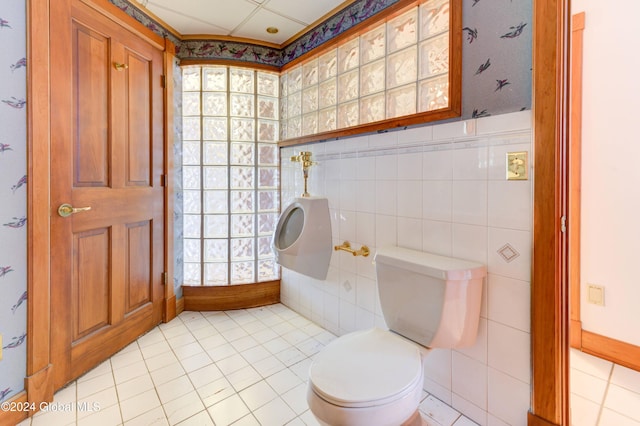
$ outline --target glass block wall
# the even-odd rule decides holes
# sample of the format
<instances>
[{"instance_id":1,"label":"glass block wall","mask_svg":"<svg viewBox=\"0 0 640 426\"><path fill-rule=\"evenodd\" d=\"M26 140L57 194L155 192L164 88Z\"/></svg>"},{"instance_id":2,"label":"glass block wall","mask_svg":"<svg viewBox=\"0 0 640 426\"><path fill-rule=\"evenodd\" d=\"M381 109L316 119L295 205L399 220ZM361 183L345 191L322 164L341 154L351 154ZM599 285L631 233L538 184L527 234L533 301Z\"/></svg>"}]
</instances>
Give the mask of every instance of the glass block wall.
<instances>
[{"instance_id":1,"label":"glass block wall","mask_svg":"<svg viewBox=\"0 0 640 426\"><path fill-rule=\"evenodd\" d=\"M222 66L185 66L183 70L183 112L184 284L209 286L252 283L279 279L279 272L270 247L270 240L276 224L279 206L278 135L279 74L243 68Z\"/></svg>"},{"instance_id":2,"label":"glass block wall","mask_svg":"<svg viewBox=\"0 0 640 426\"><path fill-rule=\"evenodd\" d=\"M449 107L449 0L429 0L385 22L380 23L362 34L346 40L339 45L290 69L281 76L281 139L287 139L318 133Z\"/></svg>"}]
</instances>

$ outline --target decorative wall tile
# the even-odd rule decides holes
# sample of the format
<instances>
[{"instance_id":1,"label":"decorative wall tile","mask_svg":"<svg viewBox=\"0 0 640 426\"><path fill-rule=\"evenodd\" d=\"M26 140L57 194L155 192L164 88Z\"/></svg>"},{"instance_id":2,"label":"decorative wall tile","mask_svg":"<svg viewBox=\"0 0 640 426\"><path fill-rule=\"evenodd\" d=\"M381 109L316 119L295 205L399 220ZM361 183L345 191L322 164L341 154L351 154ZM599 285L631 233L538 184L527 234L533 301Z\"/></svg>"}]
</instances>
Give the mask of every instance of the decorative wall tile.
<instances>
[{"instance_id":1,"label":"decorative wall tile","mask_svg":"<svg viewBox=\"0 0 640 426\"><path fill-rule=\"evenodd\" d=\"M273 74L262 72L257 75L258 80L257 93L261 95L278 98L279 94L279 88L280 86L279 81L278 74L273 73Z\"/></svg>"},{"instance_id":2,"label":"decorative wall tile","mask_svg":"<svg viewBox=\"0 0 640 426\"><path fill-rule=\"evenodd\" d=\"M448 75L443 76L430 79L419 82L419 111L429 111L438 109L449 105L449 88Z\"/></svg>"},{"instance_id":3,"label":"decorative wall tile","mask_svg":"<svg viewBox=\"0 0 640 426\"><path fill-rule=\"evenodd\" d=\"M231 94L230 99L231 109L230 116L252 117L254 114L254 98L253 94L249 95Z\"/></svg>"},{"instance_id":4,"label":"decorative wall tile","mask_svg":"<svg viewBox=\"0 0 640 426\"><path fill-rule=\"evenodd\" d=\"M337 122L339 127L347 127L355 125L358 123L359 112L358 101L356 101L339 105L338 108L338 118Z\"/></svg>"},{"instance_id":5,"label":"decorative wall tile","mask_svg":"<svg viewBox=\"0 0 640 426\"><path fill-rule=\"evenodd\" d=\"M222 118L204 117L202 121L203 123L203 127L202 138L205 140L214 140L223 141L227 139L227 122L226 118ZM191 139L192 134L185 131L185 139ZM200 139L200 135L198 133L197 135L193 134L194 139ZM187 122L187 118L185 118L185 122ZM195 121L200 119L196 119Z\"/></svg>"},{"instance_id":6,"label":"decorative wall tile","mask_svg":"<svg viewBox=\"0 0 640 426\"><path fill-rule=\"evenodd\" d=\"M416 111L416 84L412 84L387 91L387 118L399 117L410 114L414 114Z\"/></svg>"},{"instance_id":7,"label":"decorative wall tile","mask_svg":"<svg viewBox=\"0 0 640 426\"><path fill-rule=\"evenodd\" d=\"M318 107L318 86L313 86L303 90L302 105L302 113L305 114L310 112L317 111Z\"/></svg>"},{"instance_id":8,"label":"decorative wall tile","mask_svg":"<svg viewBox=\"0 0 640 426\"><path fill-rule=\"evenodd\" d=\"M314 59L303 66L302 73L302 84L304 88L316 85L318 82L318 60Z\"/></svg>"},{"instance_id":9,"label":"decorative wall tile","mask_svg":"<svg viewBox=\"0 0 640 426\"><path fill-rule=\"evenodd\" d=\"M420 40L422 40L445 31L449 30L449 22L450 18L449 14L450 10L450 3L445 0L432 0L421 5L420 10L421 17Z\"/></svg>"},{"instance_id":10,"label":"decorative wall tile","mask_svg":"<svg viewBox=\"0 0 640 426\"><path fill-rule=\"evenodd\" d=\"M183 223L184 229L184 238L201 238L201 217L198 215L183 215L184 219Z\"/></svg>"},{"instance_id":11,"label":"decorative wall tile","mask_svg":"<svg viewBox=\"0 0 640 426\"><path fill-rule=\"evenodd\" d=\"M276 121L258 120L258 142L277 142L279 134L278 131L279 127L279 123Z\"/></svg>"},{"instance_id":12,"label":"decorative wall tile","mask_svg":"<svg viewBox=\"0 0 640 426\"><path fill-rule=\"evenodd\" d=\"M427 40L421 43L419 48L420 64L419 79L422 79L448 72L449 68L449 37L447 33L440 36Z\"/></svg>"},{"instance_id":13,"label":"decorative wall tile","mask_svg":"<svg viewBox=\"0 0 640 426\"><path fill-rule=\"evenodd\" d=\"M200 92L183 92L183 115L200 115Z\"/></svg>"},{"instance_id":14,"label":"decorative wall tile","mask_svg":"<svg viewBox=\"0 0 640 426\"><path fill-rule=\"evenodd\" d=\"M204 164L213 165L227 165L227 150L226 143L220 142L208 142L204 141Z\"/></svg>"},{"instance_id":15,"label":"decorative wall tile","mask_svg":"<svg viewBox=\"0 0 640 426\"><path fill-rule=\"evenodd\" d=\"M417 69L417 57L415 46L396 53L395 53L387 58L387 87L390 88L416 81Z\"/></svg>"},{"instance_id":16,"label":"decorative wall tile","mask_svg":"<svg viewBox=\"0 0 640 426\"><path fill-rule=\"evenodd\" d=\"M383 24L364 34L360 37L360 41L361 63L364 64L384 56L386 52L386 36L385 25Z\"/></svg>"},{"instance_id":17,"label":"decorative wall tile","mask_svg":"<svg viewBox=\"0 0 640 426\"><path fill-rule=\"evenodd\" d=\"M204 257L205 262L224 262L227 260L228 252L228 240L224 239L206 239L204 243L205 256ZM200 244L200 241L197 243Z\"/></svg>"},{"instance_id":18,"label":"decorative wall tile","mask_svg":"<svg viewBox=\"0 0 640 426\"><path fill-rule=\"evenodd\" d=\"M338 47L338 74L345 72L358 66L359 64L359 44L357 38Z\"/></svg>"},{"instance_id":19,"label":"decorative wall tile","mask_svg":"<svg viewBox=\"0 0 640 426\"><path fill-rule=\"evenodd\" d=\"M205 91L217 91L226 92L227 86L227 67L211 67L204 70L202 80L202 86ZM200 81L189 82L188 87L186 87L182 90L199 90L200 86ZM199 76L200 72L199 69L190 68L189 74L193 73Z\"/></svg>"},{"instance_id":20,"label":"decorative wall tile","mask_svg":"<svg viewBox=\"0 0 640 426\"><path fill-rule=\"evenodd\" d=\"M253 143L246 143L232 142L230 145L230 156L229 163L235 165L250 165L254 164L254 160L255 156L254 152L255 146Z\"/></svg>"},{"instance_id":21,"label":"decorative wall tile","mask_svg":"<svg viewBox=\"0 0 640 426\"><path fill-rule=\"evenodd\" d=\"M319 69L319 81L321 82L331 77L335 77L337 74L337 49L333 49L319 57L318 63Z\"/></svg>"},{"instance_id":22,"label":"decorative wall tile","mask_svg":"<svg viewBox=\"0 0 640 426\"><path fill-rule=\"evenodd\" d=\"M287 91L289 95L295 94L293 93L298 92L302 89L302 68L298 67L293 69L288 73L287 84Z\"/></svg>"},{"instance_id":23,"label":"decorative wall tile","mask_svg":"<svg viewBox=\"0 0 640 426\"><path fill-rule=\"evenodd\" d=\"M316 134L318 131L318 112L311 112L313 113L305 114L302 118L302 135L307 135Z\"/></svg>"},{"instance_id":24,"label":"decorative wall tile","mask_svg":"<svg viewBox=\"0 0 640 426\"><path fill-rule=\"evenodd\" d=\"M319 85L319 94L318 105L320 109L322 109L329 106L336 105L337 101L337 85L336 78L334 77Z\"/></svg>"},{"instance_id":25,"label":"decorative wall tile","mask_svg":"<svg viewBox=\"0 0 640 426\"><path fill-rule=\"evenodd\" d=\"M389 52L393 52L416 43L417 39L417 11L413 9L387 22L387 42Z\"/></svg>"},{"instance_id":26,"label":"decorative wall tile","mask_svg":"<svg viewBox=\"0 0 640 426\"><path fill-rule=\"evenodd\" d=\"M204 92L202 95L202 115L208 115L227 116L227 101L226 97L224 93L208 92ZM187 115L185 111L183 111L182 114Z\"/></svg>"},{"instance_id":27,"label":"decorative wall tile","mask_svg":"<svg viewBox=\"0 0 640 426\"><path fill-rule=\"evenodd\" d=\"M264 97L260 96L258 99L258 117L266 119L277 120L278 118L279 107L278 106L278 98L270 97Z\"/></svg>"},{"instance_id":28,"label":"decorative wall tile","mask_svg":"<svg viewBox=\"0 0 640 426\"><path fill-rule=\"evenodd\" d=\"M358 97L359 90L359 74L358 70L355 70L342 74L338 76L338 102L341 103L355 99Z\"/></svg>"},{"instance_id":29,"label":"decorative wall tile","mask_svg":"<svg viewBox=\"0 0 640 426\"><path fill-rule=\"evenodd\" d=\"M228 279L228 266L227 262L222 263L221 262L217 263L205 263L205 279L203 284L207 286L216 285L227 285Z\"/></svg>"},{"instance_id":30,"label":"decorative wall tile","mask_svg":"<svg viewBox=\"0 0 640 426\"><path fill-rule=\"evenodd\" d=\"M378 94L362 98L361 97L360 104L360 123L366 123L373 122L383 120L385 117L385 94L383 93Z\"/></svg>"},{"instance_id":31,"label":"decorative wall tile","mask_svg":"<svg viewBox=\"0 0 640 426\"><path fill-rule=\"evenodd\" d=\"M336 107L332 107L319 111L318 120L318 131L321 132L335 130L337 125L336 118Z\"/></svg>"},{"instance_id":32,"label":"decorative wall tile","mask_svg":"<svg viewBox=\"0 0 640 426\"><path fill-rule=\"evenodd\" d=\"M383 59L378 61L368 64L362 66L360 79L361 83L360 90L360 95L364 96L381 91L385 89L385 61Z\"/></svg>"},{"instance_id":33,"label":"decorative wall tile","mask_svg":"<svg viewBox=\"0 0 640 426\"><path fill-rule=\"evenodd\" d=\"M205 238L226 238L228 235L228 215L204 215L205 223L204 231L205 233Z\"/></svg>"},{"instance_id":34,"label":"decorative wall tile","mask_svg":"<svg viewBox=\"0 0 640 426\"><path fill-rule=\"evenodd\" d=\"M230 68L230 91L233 92L250 93L254 93L254 71L249 69L239 68Z\"/></svg>"}]
</instances>

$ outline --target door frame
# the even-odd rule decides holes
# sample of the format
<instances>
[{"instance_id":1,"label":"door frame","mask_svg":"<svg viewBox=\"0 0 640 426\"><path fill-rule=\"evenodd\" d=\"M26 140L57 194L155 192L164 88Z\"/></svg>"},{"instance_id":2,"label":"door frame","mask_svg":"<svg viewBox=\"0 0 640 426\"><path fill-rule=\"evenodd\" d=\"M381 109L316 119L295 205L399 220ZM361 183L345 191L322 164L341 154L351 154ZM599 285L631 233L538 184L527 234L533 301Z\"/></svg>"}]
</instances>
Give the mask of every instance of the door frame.
<instances>
[{"instance_id":1,"label":"door frame","mask_svg":"<svg viewBox=\"0 0 640 426\"><path fill-rule=\"evenodd\" d=\"M50 337L51 326L50 317L51 308L50 287L51 283L50 246L50 216L52 212L50 206L50 172L52 168L50 152L51 145L50 130L52 108L50 101L50 18L50 2L55 0L27 0L27 74L27 96L29 100L27 111L27 172L30 184L27 190L27 215L29 222L27 229L27 288L28 292L27 311L27 368L25 382L25 391L17 396L18 400L28 401L38 407L40 403L52 401L55 390L53 384ZM163 321L168 322L176 316L176 301L173 285L173 183L172 164L173 126L173 90L167 90L172 84L165 84L164 97L164 176L164 236L165 250L163 254L166 273L163 306ZM164 81L172 82L173 63L175 56L175 49L171 42L157 35L106 0L81 0L102 12L139 36L164 50Z\"/></svg>"},{"instance_id":2,"label":"door frame","mask_svg":"<svg viewBox=\"0 0 640 426\"><path fill-rule=\"evenodd\" d=\"M532 374L531 408L528 416L530 425L567 425L568 413L567 349L568 345L567 311L568 307L566 281L564 276L563 253L566 248L560 229L562 206L564 155L566 108L566 43L570 0L533 0L534 36L533 47L534 183L534 219L531 298ZM29 178L27 206L29 224L27 233L28 251L27 376L25 380L25 391L14 399L37 403L52 400L54 391L50 377L51 368L49 353L50 310L49 187L50 156L49 117L51 110L49 95L49 2L54 0L27 0L28 49L27 87L29 103L27 107L28 129L28 174ZM117 8L110 6L113 15L137 30L148 31ZM171 183L170 144L165 144L168 189ZM173 301L173 315L175 315L175 298L172 285L167 285L166 292ZM168 111L165 126L173 121L170 113L172 102L167 102ZM171 227L172 214L166 214L166 227ZM166 255L168 269L172 264L171 252ZM172 248L172 239L167 239L166 248ZM108 0L93 0L106 6ZM172 198L165 195L168 207ZM169 141L172 132L166 132ZM167 78L168 87L173 79Z\"/></svg>"},{"instance_id":3,"label":"door frame","mask_svg":"<svg viewBox=\"0 0 640 426\"><path fill-rule=\"evenodd\" d=\"M531 360L532 374L531 407L528 416L528 424L536 426L549 425L569 425L569 285L567 269L568 238L566 230L568 179L568 133L569 111L568 91L570 8L571 0L533 0L533 103L534 199L533 218L533 246L531 284Z\"/></svg>"}]
</instances>

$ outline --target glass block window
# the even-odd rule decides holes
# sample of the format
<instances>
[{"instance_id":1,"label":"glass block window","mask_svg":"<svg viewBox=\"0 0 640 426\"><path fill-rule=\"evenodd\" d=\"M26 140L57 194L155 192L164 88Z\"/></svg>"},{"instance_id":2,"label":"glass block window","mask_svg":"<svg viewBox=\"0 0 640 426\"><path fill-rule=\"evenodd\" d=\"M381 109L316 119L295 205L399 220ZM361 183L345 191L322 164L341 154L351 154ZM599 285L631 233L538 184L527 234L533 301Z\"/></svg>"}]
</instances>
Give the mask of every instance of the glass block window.
<instances>
[{"instance_id":1,"label":"glass block window","mask_svg":"<svg viewBox=\"0 0 640 426\"><path fill-rule=\"evenodd\" d=\"M183 114L184 264L184 285L207 286L254 283L279 279L279 271L270 248L270 240L276 224L279 206L279 181L278 154L279 116L281 109L279 97L280 83L279 74L245 68L222 66L184 66L183 71ZM299 72L297 77L299 86L304 76ZM314 79L311 74L304 79Z\"/></svg>"},{"instance_id":2,"label":"glass block window","mask_svg":"<svg viewBox=\"0 0 640 426\"><path fill-rule=\"evenodd\" d=\"M285 71L281 77L281 98L280 135L283 140L341 129L414 114L433 111L449 107L449 52L450 0L424 0L402 13L376 25L356 36L344 40L338 45Z\"/></svg>"}]
</instances>

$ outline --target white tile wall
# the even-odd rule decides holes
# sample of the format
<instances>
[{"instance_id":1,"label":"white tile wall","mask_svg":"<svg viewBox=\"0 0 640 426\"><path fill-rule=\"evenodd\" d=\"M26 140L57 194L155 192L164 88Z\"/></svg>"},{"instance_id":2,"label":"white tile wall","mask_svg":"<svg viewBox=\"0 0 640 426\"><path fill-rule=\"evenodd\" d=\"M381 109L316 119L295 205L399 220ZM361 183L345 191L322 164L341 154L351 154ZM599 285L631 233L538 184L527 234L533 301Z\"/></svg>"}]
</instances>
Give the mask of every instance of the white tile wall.
<instances>
[{"instance_id":1,"label":"white tile wall","mask_svg":"<svg viewBox=\"0 0 640 426\"><path fill-rule=\"evenodd\" d=\"M287 148L281 150L283 208L302 192L302 171L288 159L299 151L310 150L318 164L311 168L309 187L311 194L329 198L334 245L348 239L355 248L366 243L374 254L376 247L390 244L478 261L488 265L489 275L485 283L479 335L474 347L457 350L433 349L426 360L425 390L481 425L525 425L530 397L529 294L530 280L532 181L506 181L505 163L506 151L531 151L531 113L526 111L516 113ZM282 303L338 335L373 326L385 327L378 298L372 257L354 257L342 252L334 252L326 281L314 280L284 269L282 275ZM508 245L509 256L505 258L498 252Z\"/></svg>"}]
</instances>

